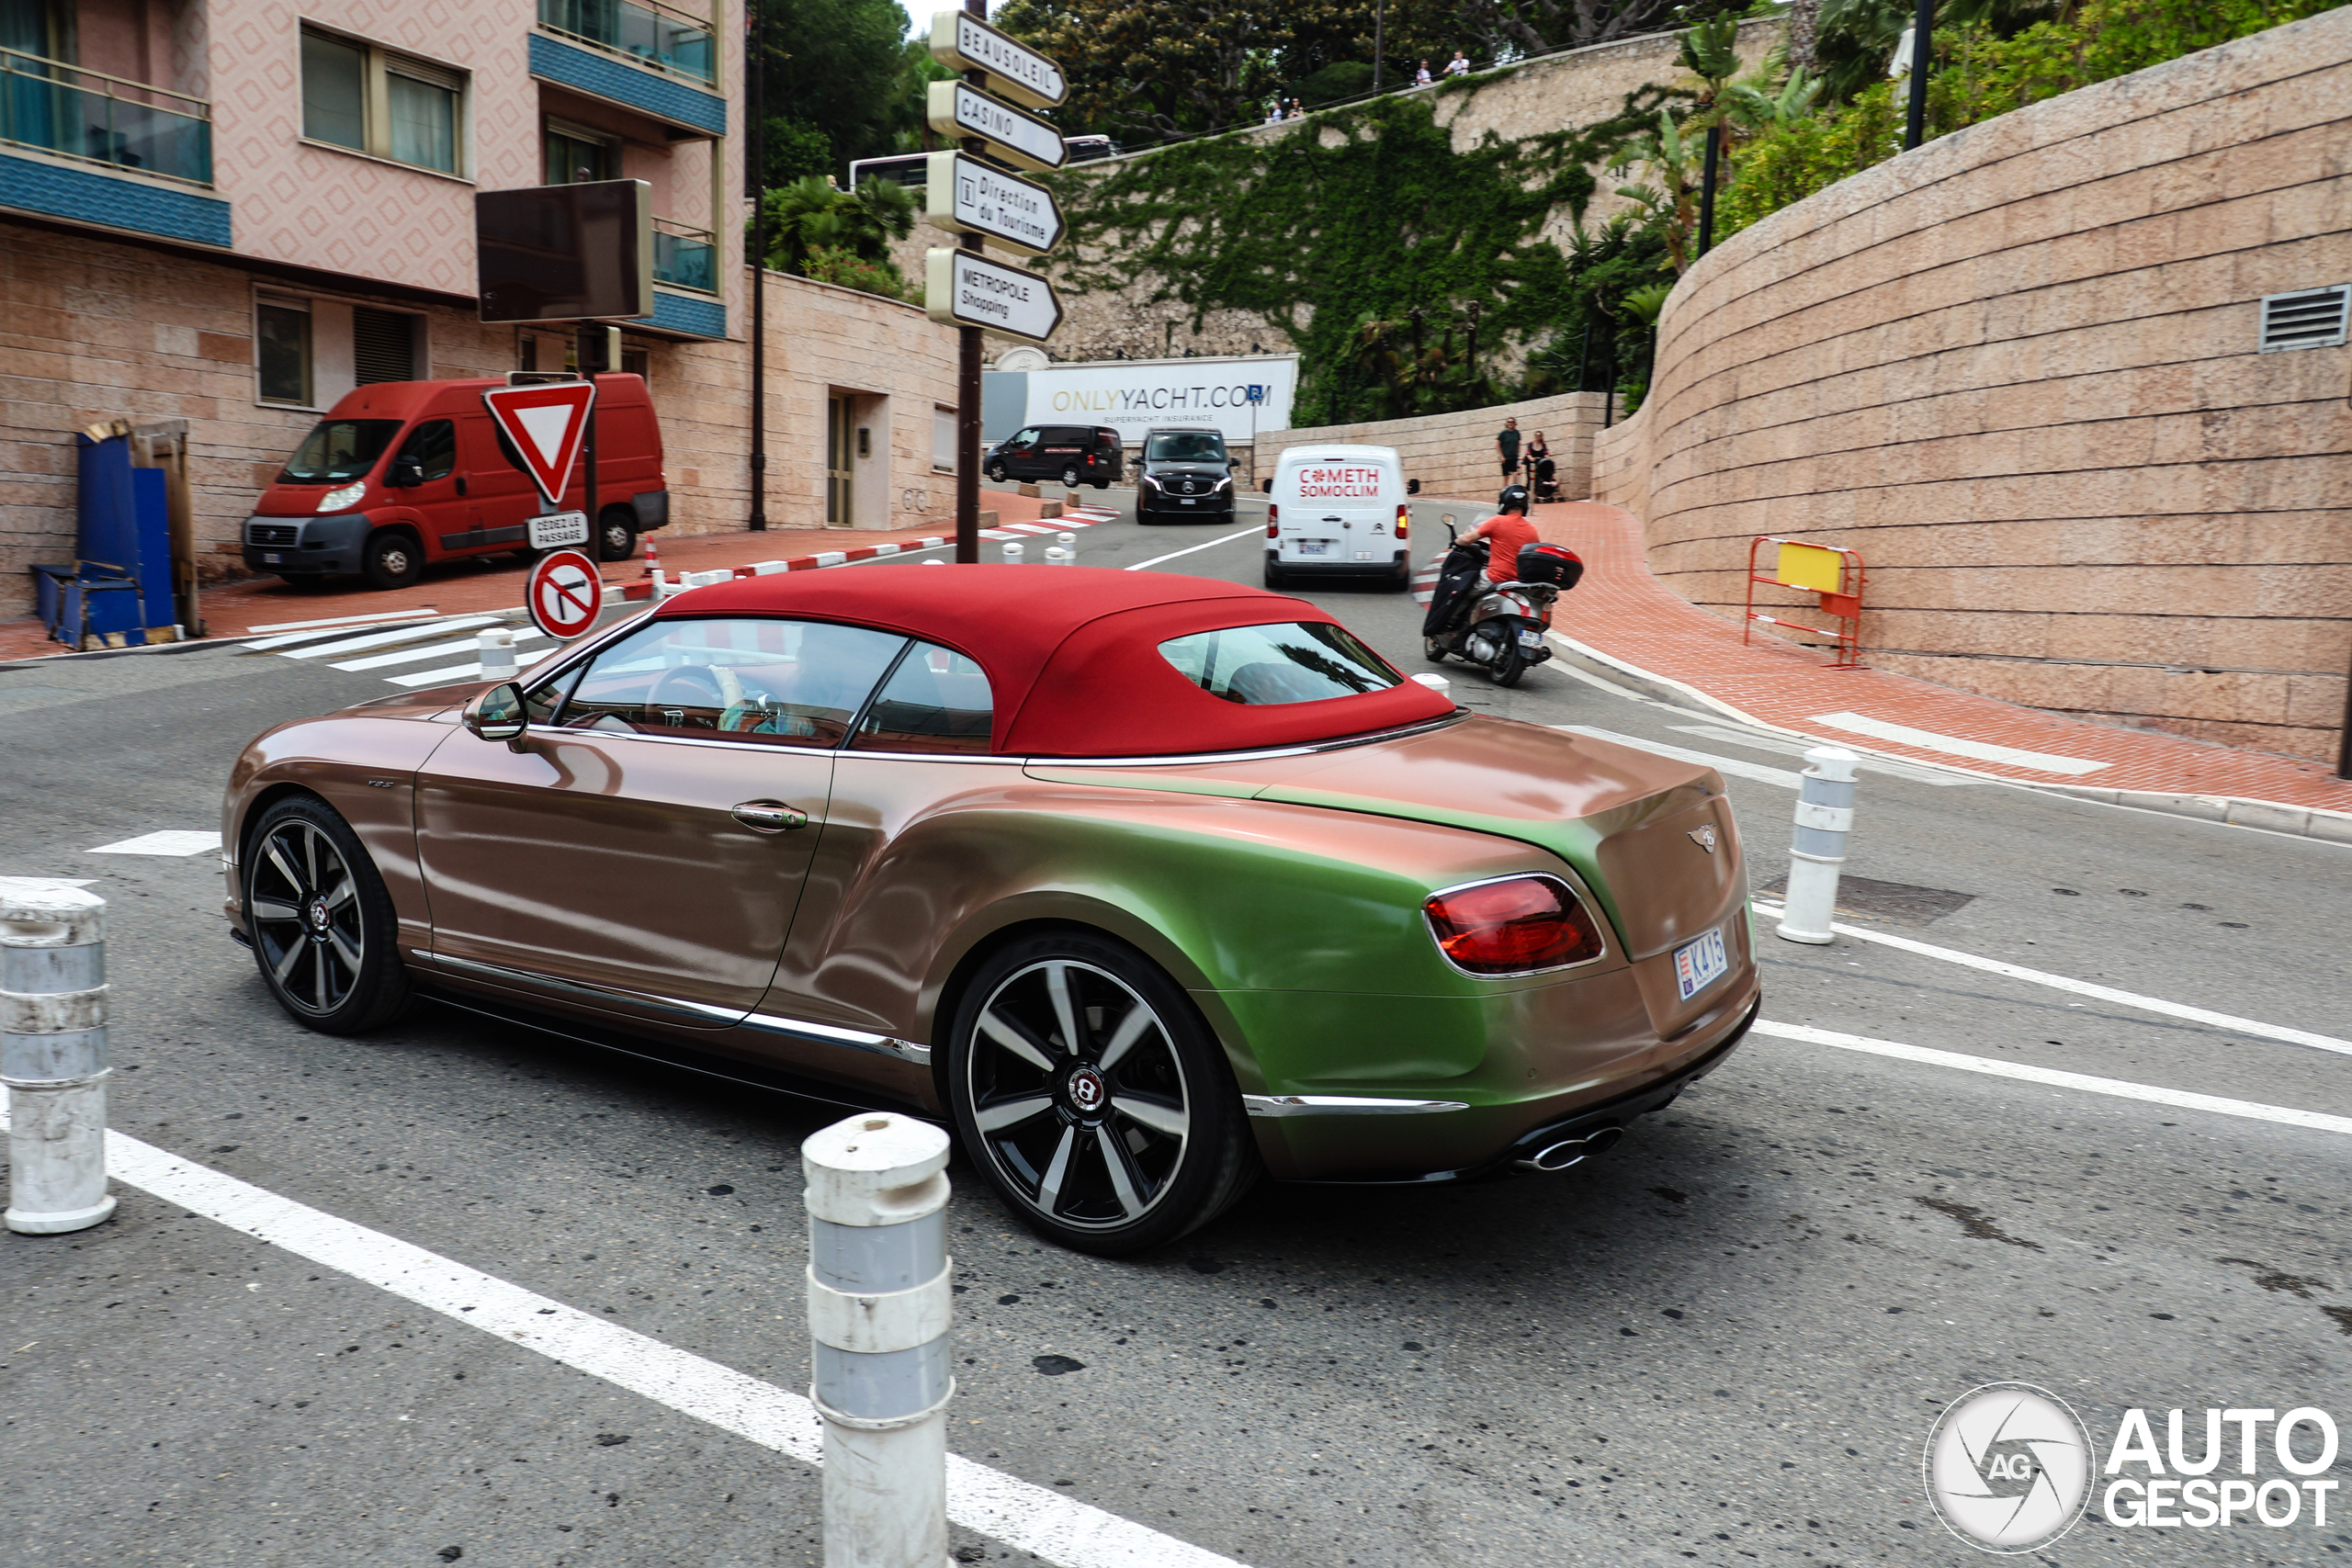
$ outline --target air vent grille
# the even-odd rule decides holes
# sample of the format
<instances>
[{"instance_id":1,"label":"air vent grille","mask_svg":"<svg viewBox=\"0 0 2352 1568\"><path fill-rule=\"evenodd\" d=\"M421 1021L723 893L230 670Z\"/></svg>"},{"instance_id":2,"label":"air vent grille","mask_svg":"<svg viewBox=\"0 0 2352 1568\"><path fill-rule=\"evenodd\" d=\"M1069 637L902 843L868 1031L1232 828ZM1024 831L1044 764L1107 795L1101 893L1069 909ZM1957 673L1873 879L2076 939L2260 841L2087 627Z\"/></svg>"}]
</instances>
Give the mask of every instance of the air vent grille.
<instances>
[{"instance_id":1,"label":"air vent grille","mask_svg":"<svg viewBox=\"0 0 2352 1568\"><path fill-rule=\"evenodd\" d=\"M2264 297L2261 301L2260 352L2342 345L2347 342L2347 316L2352 316L2352 285L2341 285Z\"/></svg>"}]
</instances>

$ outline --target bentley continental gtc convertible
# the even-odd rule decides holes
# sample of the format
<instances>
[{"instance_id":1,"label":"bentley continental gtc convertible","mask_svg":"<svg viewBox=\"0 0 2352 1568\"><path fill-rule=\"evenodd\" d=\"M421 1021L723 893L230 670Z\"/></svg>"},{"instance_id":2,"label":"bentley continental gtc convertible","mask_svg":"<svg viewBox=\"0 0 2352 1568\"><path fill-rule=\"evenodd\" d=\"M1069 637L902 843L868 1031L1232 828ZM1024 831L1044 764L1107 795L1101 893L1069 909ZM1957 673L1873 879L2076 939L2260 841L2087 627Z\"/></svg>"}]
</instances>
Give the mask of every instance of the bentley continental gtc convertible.
<instances>
[{"instance_id":1,"label":"bentley continental gtc convertible","mask_svg":"<svg viewBox=\"0 0 2352 1568\"><path fill-rule=\"evenodd\" d=\"M563 650L514 682L397 695L267 731L241 755L226 794L227 916L284 1009L320 1032L349 1034L387 1022L415 991L593 1042L659 1046L870 1106L891 1100L952 1122L971 1161L1032 1226L1068 1247L1114 1255L1168 1241L1216 1216L1256 1179L1420 1184L1577 1165L1725 1059L1759 1005L1739 844L1720 777L1708 769L1524 723L1474 715L1396 671L1317 607L1259 589L1174 575L967 565L769 575L698 587Z\"/></svg>"}]
</instances>

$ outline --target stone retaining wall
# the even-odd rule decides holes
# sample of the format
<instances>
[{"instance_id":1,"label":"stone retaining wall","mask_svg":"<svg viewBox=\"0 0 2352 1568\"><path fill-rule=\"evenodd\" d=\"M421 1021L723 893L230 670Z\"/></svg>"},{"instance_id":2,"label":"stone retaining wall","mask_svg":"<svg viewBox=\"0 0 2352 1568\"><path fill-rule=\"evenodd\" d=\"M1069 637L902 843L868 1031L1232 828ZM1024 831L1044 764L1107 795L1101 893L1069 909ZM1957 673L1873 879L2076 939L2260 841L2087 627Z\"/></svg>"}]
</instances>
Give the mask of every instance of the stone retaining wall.
<instances>
[{"instance_id":1,"label":"stone retaining wall","mask_svg":"<svg viewBox=\"0 0 2352 1568\"><path fill-rule=\"evenodd\" d=\"M2335 756L2352 642L2352 346L2257 353L2262 297L2352 278L2352 9L2340 9L2007 114L1868 170L1735 235L1692 266L1666 306L1648 404L1600 443L1595 493L1644 517L1652 570L1695 604L1736 619L1750 536L1799 535L1860 550L1870 570L1862 640L1869 663L2034 706L2317 759Z\"/></svg>"},{"instance_id":2,"label":"stone retaining wall","mask_svg":"<svg viewBox=\"0 0 2352 1568\"><path fill-rule=\"evenodd\" d=\"M1580 500L1589 493L1592 443L1602 418L1603 393L1563 393L1523 402L1444 414L1335 426L1258 433L1253 468L1261 483L1270 479L1283 450L1309 444L1332 443L1392 446L1399 451L1408 479L1419 480L1421 494L1489 502L1503 484L1495 438L1507 418L1517 417L1523 437L1543 431L1557 465L1561 497Z\"/></svg>"}]
</instances>

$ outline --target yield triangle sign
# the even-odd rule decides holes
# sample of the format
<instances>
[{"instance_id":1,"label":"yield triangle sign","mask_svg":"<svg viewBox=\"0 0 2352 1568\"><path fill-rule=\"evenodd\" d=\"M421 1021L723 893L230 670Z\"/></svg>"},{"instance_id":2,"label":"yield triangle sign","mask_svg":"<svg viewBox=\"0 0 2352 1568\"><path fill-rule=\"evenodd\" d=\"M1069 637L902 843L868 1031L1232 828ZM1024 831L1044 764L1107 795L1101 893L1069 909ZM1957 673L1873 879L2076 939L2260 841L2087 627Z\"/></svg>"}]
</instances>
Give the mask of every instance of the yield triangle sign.
<instances>
[{"instance_id":1,"label":"yield triangle sign","mask_svg":"<svg viewBox=\"0 0 2352 1568\"><path fill-rule=\"evenodd\" d=\"M550 507L560 506L582 445L596 390L591 381L573 381L484 389L481 398Z\"/></svg>"}]
</instances>

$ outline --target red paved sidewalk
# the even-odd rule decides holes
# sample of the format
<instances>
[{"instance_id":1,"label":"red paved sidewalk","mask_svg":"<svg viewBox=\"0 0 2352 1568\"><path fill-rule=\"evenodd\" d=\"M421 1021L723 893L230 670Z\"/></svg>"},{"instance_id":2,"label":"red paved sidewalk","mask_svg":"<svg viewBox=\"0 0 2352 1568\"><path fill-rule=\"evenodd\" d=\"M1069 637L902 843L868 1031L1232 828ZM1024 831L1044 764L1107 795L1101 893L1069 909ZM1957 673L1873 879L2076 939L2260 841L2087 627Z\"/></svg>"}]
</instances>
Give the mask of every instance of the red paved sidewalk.
<instances>
[{"instance_id":1,"label":"red paved sidewalk","mask_svg":"<svg viewBox=\"0 0 2352 1568\"><path fill-rule=\"evenodd\" d=\"M1537 507L1533 517L1546 538L1576 549L1588 564L1587 574L1555 614L1557 630L1606 658L1688 687L1766 726L1854 749L2081 793L2177 797L2171 809L2352 842L2352 818L2312 819L2312 813L2352 813L2352 785L2317 764L2149 731L2093 723L2035 710L1878 670L1827 670L1825 656L1763 635L1743 646L1740 628L1688 603L1648 571L1638 520L1622 509L1588 501ZM1851 714L1944 738L2041 754L2043 761L2098 765L2086 772L2000 761L1843 730L1819 721L1829 714ZM2231 802L2272 803L2278 809L2227 808Z\"/></svg>"},{"instance_id":2,"label":"red paved sidewalk","mask_svg":"<svg viewBox=\"0 0 2352 1568\"><path fill-rule=\"evenodd\" d=\"M526 565L510 555L498 555L428 568L422 581L408 589L379 592L353 579L338 579L322 587L299 588L273 576L205 588L201 601L209 638L219 639L289 623L426 611L447 615L521 610ZM920 527L891 531L810 529L645 536L659 550L662 569L673 583L684 572L744 567L775 558L815 567L820 551L870 555L877 545L911 545L930 536L953 536L953 520L930 520ZM0 660L37 658L66 651L49 639L37 618L0 622ZM982 489L982 509L997 513L999 525L1036 521L1046 499ZM610 594L642 581L647 565L642 548L638 559L605 564L603 571ZM1091 491L1082 491L1072 506L1091 505Z\"/></svg>"}]
</instances>

